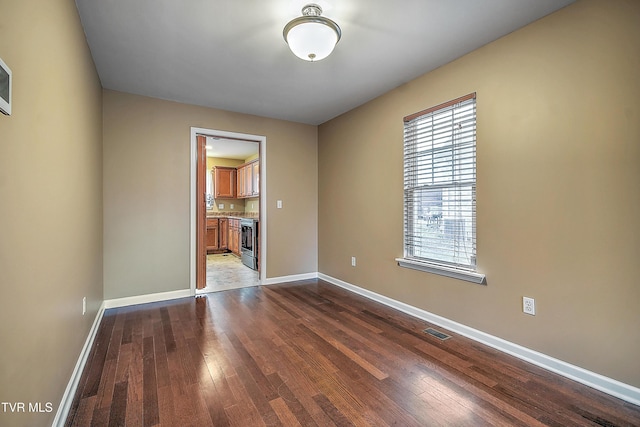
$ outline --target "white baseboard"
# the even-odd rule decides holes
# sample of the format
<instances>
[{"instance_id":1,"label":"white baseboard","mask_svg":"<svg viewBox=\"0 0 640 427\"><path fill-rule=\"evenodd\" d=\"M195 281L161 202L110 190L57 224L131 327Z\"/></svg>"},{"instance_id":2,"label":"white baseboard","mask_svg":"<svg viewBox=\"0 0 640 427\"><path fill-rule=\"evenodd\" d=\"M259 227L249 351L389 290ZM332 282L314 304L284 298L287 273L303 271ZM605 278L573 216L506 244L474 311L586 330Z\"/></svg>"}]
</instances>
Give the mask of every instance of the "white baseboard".
<instances>
[{"instance_id":1,"label":"white baseboard","mask_svg":"<svg viewBox=\"0 0 640 427\"><path fill-rule=\"evenodd\" d=\"M489 334L396 300L387 297L321 273L319 273L318 278L418 318L437 325L511 355L558 374L636 405L640 405L640 389L613 379L568 363Z\"/></svg>"},{"instance_id":2,"label":"white baseboard","mask_svg":"<svg viewBox=\"0 0 640 427\"><path fill-rule=\"evenodd\" d=\"M64 426L67 418L81 377L86 363L89 356L101 321L105 310L105 305L103 301L97 313L84 345L81 350L79 358L76 364L66 388L52 424L52 426Z\"/></svg>"},{"instance_id":3,"label":"white baseboard","mask_svg":"<svg viewBox=\"0 0 640 427\"><path fill-rule=\"evenodd\" d=\"M142 295L106 300L104 301L105 309L115 308L148 303L164 301L192 296L191 289L184 289L186 290L181 290L158 293Z\"/></svg>"},{"instance_id":4,"label":"white baseboard","mask_svg":"<svg viewBox=\"0 0 640 427\"><path fill-rule=\"evenodd\" d=\"M271 278L267 278L263 280L262 285L268 285L298 281L313 279L318 279L318 275L317 271L312 273L309 273L293 275L283 276Z\"/></svg>"}]
</instances>

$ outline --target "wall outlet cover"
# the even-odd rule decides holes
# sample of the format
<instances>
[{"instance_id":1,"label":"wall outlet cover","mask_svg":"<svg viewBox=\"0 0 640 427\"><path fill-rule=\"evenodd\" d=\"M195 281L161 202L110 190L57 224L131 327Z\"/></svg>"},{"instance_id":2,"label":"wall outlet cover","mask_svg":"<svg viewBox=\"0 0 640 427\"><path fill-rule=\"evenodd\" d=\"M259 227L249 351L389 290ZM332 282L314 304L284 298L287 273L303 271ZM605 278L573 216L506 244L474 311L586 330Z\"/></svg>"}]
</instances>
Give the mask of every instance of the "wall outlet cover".
<instances>
[{"instance_id":1,"label":"wall outlet cover","mask_svg":"<svg viewBox=\"0 0 640 427\"><path fill-rule=\"evenodd\" d=\"M535 299L533 298L527 297L523 297L523 313L531 315L535 315Z\"/></svg>"}]
</instances>

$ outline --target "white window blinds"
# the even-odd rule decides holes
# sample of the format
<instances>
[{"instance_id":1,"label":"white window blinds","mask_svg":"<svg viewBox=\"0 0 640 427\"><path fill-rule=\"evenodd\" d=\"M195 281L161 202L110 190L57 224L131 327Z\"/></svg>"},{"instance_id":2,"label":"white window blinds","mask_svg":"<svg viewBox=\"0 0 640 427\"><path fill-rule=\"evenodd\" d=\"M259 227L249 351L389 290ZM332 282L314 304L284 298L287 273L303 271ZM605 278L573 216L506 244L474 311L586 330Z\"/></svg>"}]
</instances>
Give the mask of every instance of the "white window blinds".
<instances>
[{"instance_id":1,"label":"white window blinds","mask_svg":"<svg viewBox=\"0 0 640 427\"><path fill-rule=\"evenodd\" d=\"M475 271L476 261L476 110L475 93L409 116L404 119L404 231L405 259L425 263L433 263L458 270Z\"/></svg>"}]
</instances>

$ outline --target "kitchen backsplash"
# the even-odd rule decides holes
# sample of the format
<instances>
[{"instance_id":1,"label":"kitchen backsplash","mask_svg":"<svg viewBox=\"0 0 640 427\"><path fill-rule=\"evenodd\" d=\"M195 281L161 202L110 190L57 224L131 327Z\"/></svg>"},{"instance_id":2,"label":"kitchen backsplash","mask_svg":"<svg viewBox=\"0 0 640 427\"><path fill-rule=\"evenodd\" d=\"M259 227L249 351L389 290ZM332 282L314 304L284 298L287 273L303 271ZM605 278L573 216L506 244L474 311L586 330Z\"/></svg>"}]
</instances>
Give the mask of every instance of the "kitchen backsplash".
<instances>
[{"instance_id":1,"label":"kitchen backsplash","mask_svg":"<svg viewBox=\"0 0 640 427\"><path fill-rule=\"evenodd\" d=\"M245 209L244 209L246 213L258 213L259 211L259 198L254 198L244 199L245 205Z\"/></svg>"},{"instance_id":2,"label":"kitchen backsplash","mask_svg":"<svg viewBox=\"0 0 640 427\"><path fill-rule=\"evenodd\" d=\"M219 214L226 215L233 213L259 214L259 198L252 198L250 199L214 199L212 207L207 210L207 215L215 215Z\"/></svg>"}]
</instances>

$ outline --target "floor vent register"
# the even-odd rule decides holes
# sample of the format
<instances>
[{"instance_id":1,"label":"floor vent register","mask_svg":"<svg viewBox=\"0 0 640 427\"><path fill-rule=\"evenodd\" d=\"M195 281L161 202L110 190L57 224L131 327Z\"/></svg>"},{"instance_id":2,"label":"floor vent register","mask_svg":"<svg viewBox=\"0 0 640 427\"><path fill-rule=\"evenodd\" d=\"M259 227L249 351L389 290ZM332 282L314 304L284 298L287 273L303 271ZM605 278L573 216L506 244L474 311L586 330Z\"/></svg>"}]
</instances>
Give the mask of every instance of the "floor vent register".
<instances>
[{"instance_id":1,"label":"floor vent register","mask_svg":"<svg viewBox=\"0 0 640 427\"><path fill-rule=\"evenodd\" d=\"M433 336L443 341L451 338L451 336L444 333L436 330L432 328L428 328L423 331L424 332Z\"/></svg>"}]
</instances>

